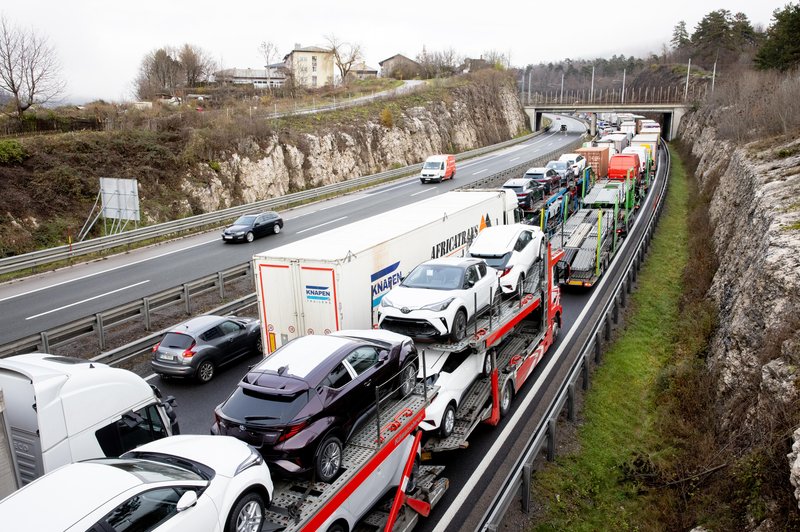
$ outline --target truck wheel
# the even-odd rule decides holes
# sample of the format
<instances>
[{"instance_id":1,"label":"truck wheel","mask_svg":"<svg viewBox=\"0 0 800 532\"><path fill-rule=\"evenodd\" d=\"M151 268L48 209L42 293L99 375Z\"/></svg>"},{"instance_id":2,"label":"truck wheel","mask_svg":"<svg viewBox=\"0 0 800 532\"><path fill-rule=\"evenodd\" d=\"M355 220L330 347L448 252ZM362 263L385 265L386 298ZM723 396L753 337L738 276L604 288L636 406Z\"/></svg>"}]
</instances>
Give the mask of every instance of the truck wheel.
<instances>
[{"instance_id":1,"label":"truck wheel","mask_svg":"<svg viewBox=\"0 0 800 532\"><path fill-rule=\"evenodd\" d=\"M199 382L204 384L209 382L214 377L215 371L215 367L213 363L209 360L205 360L200 363L196 372L196 377Z\"/></svg>"},{"instance_id":2,"label":"truck wheel","mask_svg":"<svg viewBox=\"0 0 800 532\"><path fill-rule=\"evenodd\" d=\"M513 389L512 385L511 380L508 380L504 386L501 395L499 403L500 415L502 417L504 417L509 413L511 401L513 397Z\"/></svg>"},{"instance_id":3,"label":"truck wheel","mask_svg":"<svg viewBox=\"0 0 800 532\"><path fill-rule=\"evenodd\" d=\"M450 179L454 179L456 177L456 173L455 169L454 169L451 175Z\"/></svg>"},{"instance_id":4,"label":"truck wheel","mask_svg":"<svg viewBox=\"0 0 800 532\"><path fill-rule=\"evenodd\" d=\"M410 395L413 391L416 385L417 373L416 367L413 362L405 365L401 371L399 376L398 393L399 398L404 398Z\"/></svg>"},{"instance_id":5,"label":"truck wheel","mask_svg":"<svg viewBox=\"0 0 800 532\"><path fill-rule=\"evenodd\" d=\"M259 531L263 525L266 505L265 502L259 494L255 492L249 492L242 497L237 501L228 517L226 531L227 532Z\"/></svg>"},{"instance_id":6,"label":"truck wheel","mask_svg":"<svg viewBox=\"0 0 800 532\"><path fill-rule=\"evenodd\" d=\"M557 338L560 331L560 325L558 317L557 316L555 320L554 318L553 327L552 339L554 343L556 339Z\"/></svg>"},{"instance_id":7,"label":"truck wheel","mask_svg":"<svg viewBox=\"0 0 800 532\"><path fill-rule=\"evenodd\" d=\"M342 458L342 443L338 438L332 435L328 435L319 446L315 462L316 472L318 480L329 483L333 480L341 468Z\"/></svg>"},{"instance_id":8,"label":"truck wheel","mask_svg":"<svg viewBox=\"0 0 800 532\"><path fill-rule=\"evenodd\" d=\"M452 434L455 424L455 407L451 402L447 407L443 415L442 420L440 426L440 435L443 439L448 437Z\"/></svg>"},{"instance_id":9,"label":"truck wheel","mask_svg":"<svg viewBox=\"0 0 800 532\"><path fill-rule=\"evenodd\" d=\"M463 309L459 309L456 314L453 323L451 330L451 340L454 342L459 342L465 337L466 333L467 318L466 313Z\"/></svg>"},{"instance_id":10,"label":"truck wheel","mask_svg":"<svg viewBox=\"0 0 800 532\"><path fill-rule=\"evenodd\" d=\"M252 243L254 239L254 235L252 231L248 231L245 236L245 240L249 243Z\"/></svg>"}]
</instances>

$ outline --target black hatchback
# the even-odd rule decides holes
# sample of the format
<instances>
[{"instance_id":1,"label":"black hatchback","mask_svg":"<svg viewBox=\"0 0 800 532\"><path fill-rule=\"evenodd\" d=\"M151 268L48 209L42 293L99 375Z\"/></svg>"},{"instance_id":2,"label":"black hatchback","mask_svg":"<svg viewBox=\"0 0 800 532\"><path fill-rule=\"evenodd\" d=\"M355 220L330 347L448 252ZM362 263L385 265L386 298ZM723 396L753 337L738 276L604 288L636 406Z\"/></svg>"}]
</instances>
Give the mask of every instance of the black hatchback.
<instances>
[{"instance_id":1,"label":"black hatchback","mask_svg":"<svg viewBox=\"0 0 800 532\"><path fill-rule=\"evenodd\" d=\"M396 389L398 394L406 395L412 392L416 383L418 357L413 342L409 337L383 330L341 331L328 336L312 335L296 338L283 346L249 371L226 401L216 408L212 434L231 435L254 446L271 465L286 473L295 474L312 471L317 480L329 482L335 478L341 466L343 446L355 431L367 421L375 409L376 395Z\"/></svg>"},{"instance_id":2,"label":"black hatchback","mask_svg":"<svg viewBox=\"0 0 800 532\"><path fill-rule=\"evenodd\" d=\"M154 372L162 376L183 377L194 377L203 384L212 379L218 367L234 361L243 356L261 352L261 329L259 320L245 317L204 315L189 320L176 326L166 333L160 342L154 346L151 367Z\"/></svg>"},{"instance_id":3,"label":"black hatchback","mask_svg":"<svg viewBox=\"0 0 800 532\"><path fill-rule=\"evenodd\" d=\"M225 229L222 233L222 238L224 242L241 241L252 242L255 238L271 234L277 234L282 230L284 223L278 212L268 211L260 214L250 214L241 216L230 226Z\"/></svg>"}]
</instances>

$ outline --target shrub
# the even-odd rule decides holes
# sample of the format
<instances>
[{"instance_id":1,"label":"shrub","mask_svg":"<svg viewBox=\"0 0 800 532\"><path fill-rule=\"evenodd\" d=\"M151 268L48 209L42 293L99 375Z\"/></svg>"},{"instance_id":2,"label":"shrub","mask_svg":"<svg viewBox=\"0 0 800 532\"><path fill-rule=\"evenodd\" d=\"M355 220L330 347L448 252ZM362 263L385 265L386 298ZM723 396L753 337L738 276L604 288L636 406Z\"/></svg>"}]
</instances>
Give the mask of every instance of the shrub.
<instances>
[{"instance_id":1,"label":"shrub","mask_svg":"<svg viewBox=\"0 0 800 532\"><path fill-rule=\"evenodd\" d=\"M384 107L380 114L380 122L383 126L389 128L393 128L394 122L392 111L388 107Z\"/></svg>"},{"instance_id":2,"label":"shrub","mask_svg":"<svg viewBox=\"0 0 800 532\"><path fill-rule=\"evenodd\" d=\"M0 140L0 164L17 164L22 163L24 159L28 157L28 155L22 146L18 141L11 139L7 140Z\"/></svg>"},{"instance_id":3,"label":"shrub","mask_svg":"<svg viewBox=\"0 0 800 532\"><path fill-rule=\"evenodd\" d=\"M209 160L208 165L211 169L217 173L221 172L221 166L219 162L217 161L210 161Z\"/></svg>"}]
</instances>

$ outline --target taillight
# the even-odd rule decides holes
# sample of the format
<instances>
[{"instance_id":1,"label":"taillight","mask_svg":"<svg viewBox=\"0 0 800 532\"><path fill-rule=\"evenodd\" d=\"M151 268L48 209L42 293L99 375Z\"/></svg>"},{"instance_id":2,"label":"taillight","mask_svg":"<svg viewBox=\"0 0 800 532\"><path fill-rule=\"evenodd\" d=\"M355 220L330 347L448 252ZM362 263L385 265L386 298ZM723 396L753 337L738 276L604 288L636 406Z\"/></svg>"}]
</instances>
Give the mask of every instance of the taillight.
<instances>
[{"instance_id":1,"label":"taillight","mask_svg":"<svg viewBox=\"0 0 800 532\"><path fill-rule=\"evenodd\" d=\"M502 272L500 276L502 276L501 277L506 275L510 272L512 268L505 268Z\"/></svg>"},{"instance_id":2,"label":"taillight","mask_svg":"<svg viewBox=\"0 0 800 532\"><path fill-rule=\"evenodd\" d=\"M152 352L156 352L158 349L160 345L160 341L159 343L155 344L152 349Z\"/></svg>"},{"instance_id":3,"label":"taillight","mask_svg":"<svg viewBox=\"0 0 800 532\"><path fill-rule=\"evenodd\" d=\"M196 342L193 342L192 345L183 352L182 355L185 358L192 358L195 353L193 350L196 345Z\"/></svg>"},{"instance_id":4,"label":"taillight","mask_svg":"<svg viewBox=\"0 0 800 532\"><path fill-rule=\"evenodd\" d=\"M296 435L308 425L307 420L302 422L298 423L287 426L279 437L277 441L280 442L286 441Z\"/></svg>"}]
</instances>

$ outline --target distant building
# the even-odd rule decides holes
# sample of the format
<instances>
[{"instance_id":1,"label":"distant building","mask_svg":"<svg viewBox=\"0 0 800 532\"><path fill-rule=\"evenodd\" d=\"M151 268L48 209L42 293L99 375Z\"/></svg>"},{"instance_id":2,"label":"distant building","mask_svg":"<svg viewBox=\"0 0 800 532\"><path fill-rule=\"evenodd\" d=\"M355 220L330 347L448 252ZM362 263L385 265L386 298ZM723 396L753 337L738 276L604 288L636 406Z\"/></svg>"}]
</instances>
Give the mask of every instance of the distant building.
<instances>
[{"instance_id":1,"label":"distant building","mask_svg":"<svg viewBox=\"0 0 800 532\"><path fill-rule=\"evenodd\" d=\"M217 83L223 84L246 85L251 85L255 88L264 89L271 87L282 87L286 80L286 72L283 62L270 65L263 69L244 69L234 68L222 70L215 73L214 78Z\"/></svg>"},{"instance_id":2,"label":"distant building","mask_svg":"<svg viewBox=\"0 0 800 532\"><path fill-rule=\"evenodd\" d=\"M420 76L422 72L422 68L419 63L400 54L396 54L378 63L381 68L381 77L401 79L410 79Z\"/></svg>"},{"instance_id":3,"label":"distant building","mask_svg":"<svg viewBox=\"0 0 800 532\"><path fill-rule=\"evenodd\" d=\"M367 66L364 61L357 63L353 64L348 74L352 78L361 80L371 78L376 78L378 75L378 70L374 68Z\"/></svg>"},{"instance_id":4,"label":"distant building","mask_svg":"<svg viewBox=\"0 0 800 532\"><path fill-rule=\"evenodd\" d=\"M482 58L477 59L473 58L465 58L463 64L459 66L457 72L464 73L464 74L484 69L492 68L495 66Z\"/></svg>"},{"instance_id":5,"label":"distant building","mask_svg":"<svg viewBox=\"0 0 800 532\"><path fill-rule=\"evenodd\" d=\"M311 88L315 88L334 84L334 56L331 50L315 46L303 47L296 43L294 49L284 57L284 63L288 72L292 77L296 85Z\"/></svg>"}]
</instances>

